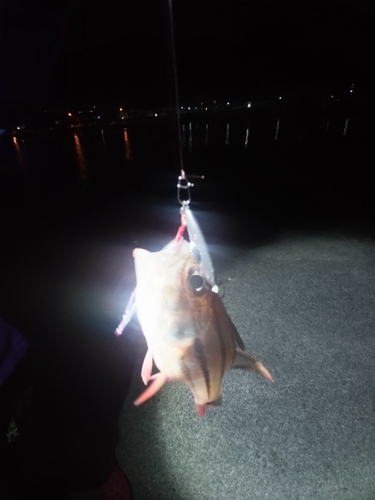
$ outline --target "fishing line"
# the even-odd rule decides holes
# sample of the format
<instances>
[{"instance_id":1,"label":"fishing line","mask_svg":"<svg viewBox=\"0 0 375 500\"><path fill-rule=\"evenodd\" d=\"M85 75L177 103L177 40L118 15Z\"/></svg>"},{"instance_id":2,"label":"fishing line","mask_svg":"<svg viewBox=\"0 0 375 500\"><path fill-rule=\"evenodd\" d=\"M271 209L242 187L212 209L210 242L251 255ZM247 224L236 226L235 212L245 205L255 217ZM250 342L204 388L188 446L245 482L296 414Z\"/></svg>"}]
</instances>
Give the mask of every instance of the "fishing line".
<instances>
[{"instance_id":1,"label":"fishing line","mask_svg":"<svg viewBox=\"0 0 375 500\"><path fill-rule=\"evenodd\" d=\"M176 235L175 240L177 243L182 240L185 228L187 228L191 245L195 246L199 253L201 261L200 264L206 279L212 287L212 291L218 293L218 287L215 282L214 271L205 240L198 223L190 210L189 205L191 200L190 189L194 184L188 181L183 166L182 141L181 133L180 112L178 88L174 28L173 17L172 0L168 0L170 27L172 56L173 76L174 88L175 106L176 126L178 131L179 169L182 174L178 177L177 192L177 198L181 206L180 212L181 216L181 224ZM181 189L185 190L187 197L184 199L180 198ZM205 177L195 175L189 177L201 178Z\"/></svg>"},{"instance_id":2,"label":"fishing line","mask_svg":"<svg viewBox=\"0 0 375 500\"><path fill-rule=\"evenodd\" d=\"M179 171L183 171L183 164L182 141L181 133L180 112L179 101L178 84L177 73L176 60L175 45L174 28L173 17L172 0L168 0L169 15L170 27L170 32L171 38L170 38L172 54L173 80L173 85L175 104L175 110L177 133L178 144L179 164Z\"/></svg>"}]
</instances>

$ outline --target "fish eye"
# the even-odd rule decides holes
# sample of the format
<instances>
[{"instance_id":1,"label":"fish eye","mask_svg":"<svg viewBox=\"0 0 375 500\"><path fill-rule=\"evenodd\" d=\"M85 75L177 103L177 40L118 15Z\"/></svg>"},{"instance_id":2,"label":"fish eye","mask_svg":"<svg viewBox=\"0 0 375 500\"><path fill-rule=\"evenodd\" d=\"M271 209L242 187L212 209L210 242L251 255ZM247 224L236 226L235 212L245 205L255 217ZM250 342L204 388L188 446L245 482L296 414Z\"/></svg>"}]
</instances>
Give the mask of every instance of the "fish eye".
<instances>
[{"instance_id":1,"label":"fish eye","mask_svg":"<svg viewBox=\"0 0 375 500\"><path fill-rule=\"evenodd\" d=\"M190 287L195 291L199 292L203 289L204 283L203 277L198 274L194 274L190 277L189 281Z\"/></svg>"},{"instance_id":2,"label":"fish eye","mask_svg":"<svg viewBox=\"0 0 375 500\"><path fill-rule=\"evenodd\" d=\"M205 291L205 284L203 276L195 269L191 268L188 273L188 282L190 289L195 293L193 294L199 295L203 294Z\"/></svg>"}]
</instances>

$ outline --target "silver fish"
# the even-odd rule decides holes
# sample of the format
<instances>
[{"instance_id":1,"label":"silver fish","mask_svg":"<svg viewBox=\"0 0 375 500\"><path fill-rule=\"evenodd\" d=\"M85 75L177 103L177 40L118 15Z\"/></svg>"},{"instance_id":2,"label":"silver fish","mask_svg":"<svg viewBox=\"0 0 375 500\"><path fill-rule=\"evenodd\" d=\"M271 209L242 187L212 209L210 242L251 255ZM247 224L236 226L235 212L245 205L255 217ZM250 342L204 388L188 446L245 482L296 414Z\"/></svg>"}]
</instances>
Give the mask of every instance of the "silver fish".
<instances>
[{"instance_id":1,"label":"silver fish","mask_svg":"<svg viewBox=\"0 0 375 500\"><path fill-rule=\"evenodd\" d=\"M210 407L220 405L223 376L232 368L240 368L256 372L273 381L272 376L260 361L244 351L244 344L236 328L230 318L221 299L204 276L199 260L187 242L182 238L179 242L175 239L157 253L138 248L133 251L137 282L133 306L129 310L136 312L148 345L148 349L142 368L141 375L145 385L152 382L147 388L135 401L134 405L140 405L154 395L166 381L179 381L190 387L194 395L197 414L202 418ZM152 375L153 360L160 373Z\"/></svg>"}]
</instances>

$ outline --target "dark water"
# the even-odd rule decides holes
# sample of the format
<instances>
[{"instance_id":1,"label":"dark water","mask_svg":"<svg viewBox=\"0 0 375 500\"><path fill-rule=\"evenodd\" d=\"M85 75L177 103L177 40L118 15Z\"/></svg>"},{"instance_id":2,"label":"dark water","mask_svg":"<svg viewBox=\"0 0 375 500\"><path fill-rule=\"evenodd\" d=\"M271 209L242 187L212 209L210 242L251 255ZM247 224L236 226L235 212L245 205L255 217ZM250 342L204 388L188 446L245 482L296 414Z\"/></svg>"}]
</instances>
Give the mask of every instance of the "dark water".
<instances>
[{"instance_id":1,"label":"dark water","mask_svg":"<svg viewBox=\"0 0 375 500\"><path fill-rule=\"evenodd\" d=\"M373 150L370 139L371 127L361 116L349 118L343 115L333 117L320 124L306 120L301 127L288 117L268 116L255 119L182 120L181 135L185 171L189 174L205 175L205 181L197 181L192 193L193 202L208 201L231 208L239 207L249 213L254 211L267 217L287 221L316 218L327 219L334 218L364 220L372 217ZM166 118L145 123L131 123L126 127L116 127L33 132L17 136L2 136L0 149L2 201L2 226L38 224L56 224L75 221L87 211L86 218L97 211L101 217L109 216L117 200L155 198L174 204L179 163L176 141L171 124Z\"/></svg>"},{"instance_id":2,"label":"dark water","mask_svg":"<svg viewBox=\"0 0 375 500\"><path fill-rule=\"evenodd\" d=\"M223 228L208 217L201 219L204 233L214 243L234 245L268 231L278 231L289 225L330 224L369 225L374 221L374 149L370 137L373 126L367 115L335 115L326 119L297 121L289 116L263 114L252 117L193 119L184 117L181 122L181 138L184 168L188 175L205 175L205 180L194 180L191 206L196 210L210 209L217 218L229 221ZM22 250L28 255L43 249L46 253L56 237L68 242L70 238L105 238L112 242L134 246L134 242L142 243L140 235L157 229L173 235L176 229L179 205L176 198L177 178L180 172L178 141L171 121L166 116L153 120L132 122L125 126L111 126L94 128L25 132L17 136L3 135L0 139L1 218L2 248L7 258Z\"/></svg>"}]
</instances>

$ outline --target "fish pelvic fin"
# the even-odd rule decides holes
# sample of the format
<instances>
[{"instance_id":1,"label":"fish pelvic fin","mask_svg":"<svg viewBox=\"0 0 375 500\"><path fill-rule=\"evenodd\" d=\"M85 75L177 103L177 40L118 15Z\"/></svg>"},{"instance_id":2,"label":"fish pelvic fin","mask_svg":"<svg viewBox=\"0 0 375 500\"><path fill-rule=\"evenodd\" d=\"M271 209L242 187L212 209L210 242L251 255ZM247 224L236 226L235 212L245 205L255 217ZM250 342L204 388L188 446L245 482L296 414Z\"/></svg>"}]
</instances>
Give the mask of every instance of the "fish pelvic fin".
<instances>
[{"instance_id":1,"label":"fish pelvic fin","mask_svg":"<svg viewBox=\"0 0 375 500\"><path fill-rule=\"evenodd\" d=\"M247 353L236 349L234 363L232 367L233 368L243 369L257 373L262 375L270 381L274 382L274 379L268 371L261 362L254 357Z\"/></svg>"},{"instance_id":2,"label":"fish pelvic fin","mask_svg":"<svg viewBox=\"0 0 375 500\"><path fill-rule=\"evenodd\" d=\"M166 381L168 376L162 373L159 373L151 377L152 381L152 382L142 394L134 401L134 406L138 406L142 404L156 394L156 393L163 385Z\"/></svg>"},{"instance_id":3,"label":"fish pelvic fin","mask_svg":"<svg viewBox=\"0 0 375 500\"><path fill-rule=\"evenodd\" d=\"M148 349L144 359L141 371L141 376L144 383L146 386L149 381L151 377L153 362L153 358L150 349Z\"/></svg>"}]
</instances>

